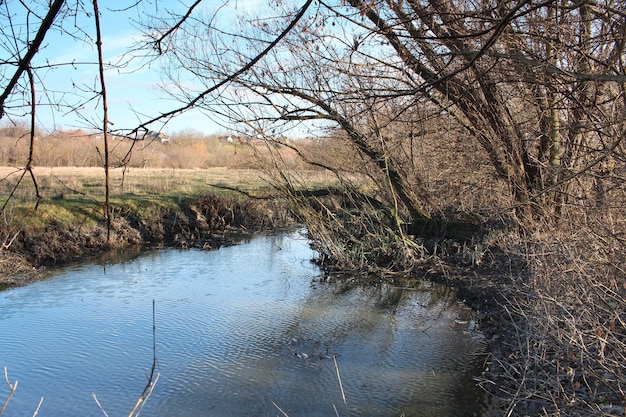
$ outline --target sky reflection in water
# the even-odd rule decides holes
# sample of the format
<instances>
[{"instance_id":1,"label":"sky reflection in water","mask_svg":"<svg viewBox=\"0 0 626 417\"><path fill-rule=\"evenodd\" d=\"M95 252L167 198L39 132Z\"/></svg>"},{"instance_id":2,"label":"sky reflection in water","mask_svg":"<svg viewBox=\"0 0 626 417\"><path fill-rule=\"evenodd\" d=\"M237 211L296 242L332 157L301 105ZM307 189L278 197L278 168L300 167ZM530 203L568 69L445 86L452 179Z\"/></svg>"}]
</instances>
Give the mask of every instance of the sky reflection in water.
<instances>
[{"instance_id":1,"label":"sky reflection in water","mask_svg":"<svg viewBox=\"0 0 626 417\"><path fill-rule=\"evenodd\" d=\"M157 354L161 377L142 414L149 416L280 416L274 402L292 417L335 416L334 406L346 416L332 356L337 360L351 416L472 416L480 410L480 392L471 378L480 372L485 346L480 334L457 322L468 320L470 311L456 302L448 290L439 286L425 291L405 291L388 287L339 290L336 286L319 282L320 271L309 261L314 255L301 235L296 234L255 238L251 242L210 252L167 250L146 253L132 260L106 265L87 264L63 269L46 281L0 293L0 366L8 367L10 380L19 380L19 387L5 413L6 417L32 415L41 395L45 398L39 415L46 417L102 416L90 393L95 393L109 415L128 415L145 384L152 360L152 300L156 302ZM8 389L2 386L0 396L3 400Z\"/></svg>"}]
</instances>

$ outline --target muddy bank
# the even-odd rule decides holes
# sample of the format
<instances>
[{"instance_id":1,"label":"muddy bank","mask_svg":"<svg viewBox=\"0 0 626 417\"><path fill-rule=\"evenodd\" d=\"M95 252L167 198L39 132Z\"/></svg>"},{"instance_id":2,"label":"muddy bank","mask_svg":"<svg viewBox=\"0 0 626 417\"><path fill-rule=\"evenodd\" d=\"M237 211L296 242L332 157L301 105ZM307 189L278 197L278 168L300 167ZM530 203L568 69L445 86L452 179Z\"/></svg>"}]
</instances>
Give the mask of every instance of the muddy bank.
<instances>
[{"instance_id":1,"label":"muddy bank","mask_svg":"<svg viewBox=\"0 0 626 417\"><path fill-rule=\"evenodd\" d=\"M211 195L182 203L175 210L156 206L142 212L118 210L113 216L109 239L105 222L94 225L49 226L42 230L22 230L8 248L0 252L0 286L18 285L41 278L40 271L46 267L91 258L111 249L121 249L141 245L155 247L163 246L181 248L195 248L212 249L231 244L241 238L252 234L284 229L294 225L295 221L278 200L245 200Z\"/></svg>"},{"instance_id":2,"label":"muddy bank","mask_svg":"<svg viewBox=\"0 0 626 417\"><path fill-rule=\"evenodd\" d=\"M533 257L525 256L523 251L504 250L491 246L479 265L465 263L453 257L426 260L416 273L419 278L443 283L455 290L459 299L472 308L488 343L489 356L485 362L483 373L475 379L490 395L491 408L482 416L625 416L626 405L624 393L626 354L626 281L608 265L606 274L600 274L601 266L586 259L595 254L590 251L580 252L581 244L563 243L559 252L547 252L547 242L543 241L536 247L527 250Z\"/></svg>"}]
</instances>

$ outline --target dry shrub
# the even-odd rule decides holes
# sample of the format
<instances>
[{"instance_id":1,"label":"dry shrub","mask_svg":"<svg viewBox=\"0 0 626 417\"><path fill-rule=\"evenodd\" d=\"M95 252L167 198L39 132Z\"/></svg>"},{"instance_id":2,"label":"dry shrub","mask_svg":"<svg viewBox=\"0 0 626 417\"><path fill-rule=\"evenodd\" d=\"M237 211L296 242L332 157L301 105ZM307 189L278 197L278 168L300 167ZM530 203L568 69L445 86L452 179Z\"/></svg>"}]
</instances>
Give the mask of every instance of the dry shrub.
<instances>
[{"instance_id":1,"label":"dry shrub","mask_svg":"<svg viewBox=\"0 0 626 417\"><path fill-rule=\"evenodd\" d=\"M5 249L0 250L0 289L4 286L11 286L28 279L36 274L36 270L28 261L25 257Z\"/></svg>"},{"instance_id":2,"label":"dry shrub","mask_svg":"<svg viewBox=\"0 0 626 417\"><path fill-rule=\"evenodd\" d=\"M524 278L512 277L505 308L509 316L502 318L511 324L509 337L503 341L506 354L496 359L500 368L501 393L509 403L509 415L590 416L624 416L626 399L626 272L625 240L615 230L623 225L611 222L609 218L597 216L593 217L587 213L583 220L572 216L558 232L539 234L526 238L517 250L530 267L530 274Z\"/></svg>"},{"instance_id":3,"label":"dry shrub","mask_svg":"<svg viewBox=\"0 0 626 417\"><path fill-rule=\"evenodd\" d=\"M0 135L0 160L2 164L6 166L14 166L23 163L27 161L29 142L27 136L19 136L15 137L11 136Z\"/></svg>"},{"instance_id":4,"label":"dry shrub","mask_svg":"<svg viewBox=\"0 0 626 417\"><path fill-rule=\"evenodd\" d=\"M319 265L328 272L350 273L363 278L385 280L402 277L416 265L416 254L420 253L421 247L407 237L397 233L397 227L393 214L380 206L379 202L353 188L320 190L309 194L296 192L292 194L285 192L290 198L289 207L306 226L314 248L319 252Z\"/></svg>"}]
</instances>

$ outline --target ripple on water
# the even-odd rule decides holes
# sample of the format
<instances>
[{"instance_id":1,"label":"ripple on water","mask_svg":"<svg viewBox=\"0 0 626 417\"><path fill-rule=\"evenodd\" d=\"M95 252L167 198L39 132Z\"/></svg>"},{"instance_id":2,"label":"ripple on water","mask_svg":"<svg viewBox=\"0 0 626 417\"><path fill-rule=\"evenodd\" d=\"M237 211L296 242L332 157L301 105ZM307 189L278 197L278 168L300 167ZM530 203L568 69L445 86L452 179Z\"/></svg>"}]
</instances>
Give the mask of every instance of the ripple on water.
<instances>
[{"instance_id":1,"label":"ripple on water","mask_svg":"<svg viewBox=\"0 0 626 417\"><path fill-rule=\"evenodd\" d=\"M351 416L405 415L410 416L452 416L467 408L468 398L478 407L471 377L480 370L478 356L485 349L482 341L465 333L466 328L454 322L467 319L467 310L457 304L446 290L408 291L390 287L342 289L313 280L320 272L307 261L313 254L299 235L258 238L247 244L211 252L163 250L118 264L86 265L59 272L55 279L0 294L0 359L20 381L20 395L12 400L13 415L28 415L42 394L46 397L46 417L99 415L90 394L95 391L110 416L127 414L144 386L152 359L152 301L156 300L157 354L161 377L143 413L154 416L251 416L280 415L273 402L291 416L335 416L333 405L343 407L333 356L337 360Z\"/></svg>"}]
</instances>

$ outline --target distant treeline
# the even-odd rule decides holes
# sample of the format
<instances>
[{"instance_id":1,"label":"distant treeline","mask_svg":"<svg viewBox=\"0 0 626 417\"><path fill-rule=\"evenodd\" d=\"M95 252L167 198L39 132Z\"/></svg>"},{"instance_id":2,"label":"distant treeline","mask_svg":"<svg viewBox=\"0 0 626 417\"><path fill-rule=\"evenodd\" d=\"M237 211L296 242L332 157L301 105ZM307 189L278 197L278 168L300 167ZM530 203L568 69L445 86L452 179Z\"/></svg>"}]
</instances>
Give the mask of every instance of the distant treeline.
<instances>
[{"instance_id":1,"label":"distant treeline","mask_svg":"<svg viewBox=\"0 0 626 417\"><path fill-rule=\"evenodd\" d=\"M227 134L207 135L191 130L186 130L167 136L148 136L140 141L118 136L111 136L109 145L111 166L118 166L166 168L202 168L221 167L244 168L257 167L260 156L267 156L272 152L279 152L282 161L291 161L291 166L298 166L300 158L288 147L273 142ZM59 130L52 134L44 135L37 133L35 137L34 156L34 165L47 167L70 166L83 167L103 165L103 135L82 130ZM29 156L30 132L25 126L0 127L0 166L24 166ZM319 148L319 141L299 139L301 145L309 141L308 146Z\"/></svg>"}]
</instances>

